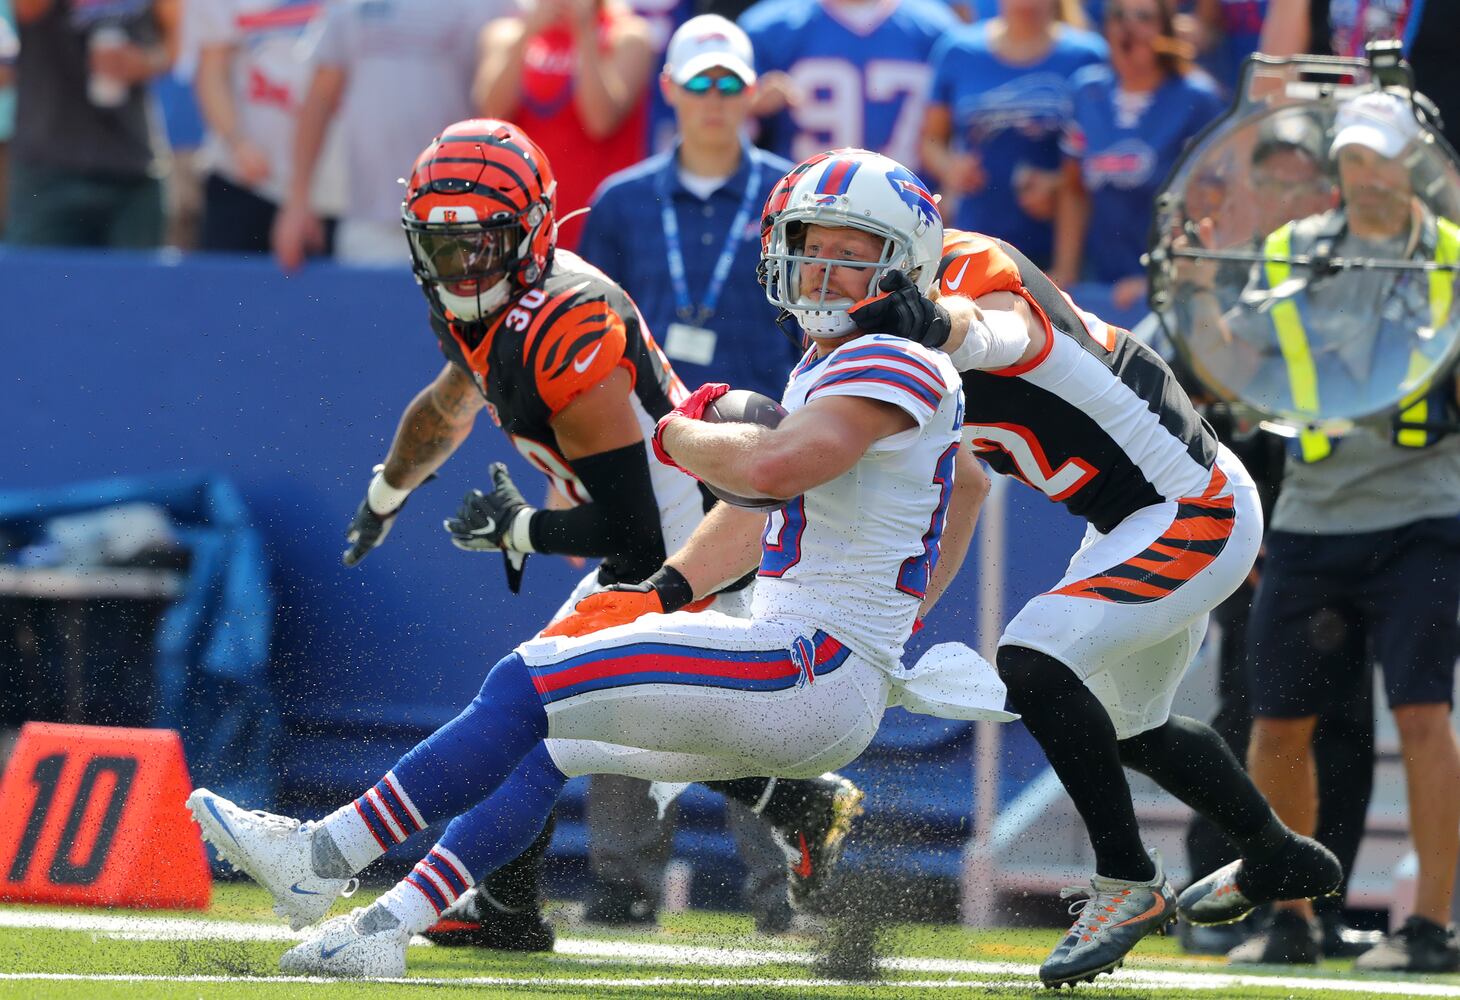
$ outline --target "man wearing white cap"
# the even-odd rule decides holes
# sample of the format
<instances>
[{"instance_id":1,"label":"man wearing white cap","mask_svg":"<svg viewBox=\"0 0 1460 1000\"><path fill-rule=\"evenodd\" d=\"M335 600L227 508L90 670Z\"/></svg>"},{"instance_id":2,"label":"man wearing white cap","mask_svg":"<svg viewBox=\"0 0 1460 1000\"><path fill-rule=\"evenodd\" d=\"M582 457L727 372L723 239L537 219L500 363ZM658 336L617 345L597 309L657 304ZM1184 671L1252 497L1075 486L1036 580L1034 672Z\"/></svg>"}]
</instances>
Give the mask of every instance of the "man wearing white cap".
<instances>
[{"instance_id":1,"label":"man wearing white cap","mask_svg":"<svg viewBox=\"0 0 1460 1000\"><path fill-rule=\"evenodd\" d=\"M755 282L761 208L774 184L794 165L747 143L743 137L757 78L750 40L733 22L714 14L688 19L671 37L659 85L676 125L673 148L607 178L594 197L578 252L618 282L638 304L641 314L686 386L723 382L778 397L800 352L775 328L775 311L762 296L744 294ZM597 883L589 894L589 916L606 923L653 923L673 829L672 818L659 822L644 781L617 775L597 775L589 787L590 866ZM747 868L745 900L761 931L780 931L789 925L784 859L761 818L727 800L727 819Z\"/></svg>"},{"instance_id":2,"label":"man wearing white cap","mask_svg":"<svg viewBox=\"0 0 1460 1000\"><path fill-rule=\"evenodd\" d=\"M1316 720L1335 693L1353 690L1342 673L1362 669L1365 659L1381 664L1405 762L1411 831L1420 865L1414 913L1398 931L1356 961L1360 969L1427 972L1460 971L1460 949L1448 925L1460 838L1460 750L1449 720L1460 637L1460 435L1445 430L1457 421L1455 383L1446 375L1421 399L1410 398L1392 426L1361 426L1338 440L1310 430L1293 441L1266 541L1267 557L1249 628L1249 683L1255 719L1247 763L1254 780L1285 824L1311 836L1319 809L1311 745ZM1362 390L1387 367L1399 372L1443 349L1454 292L1454 271L1418 272L1359 267L1311 278L1307 287L1228 320L1238 335L1227 348L1252 351L1288 410L1322 412L1322 399ZM1336 209L1289 223L1268 236L1252 283L1259 292L1308 274L1286 262L1297 256L1460 262L1460 227L1432 211L1417 194L1412 172L1424 159L1426 134L1407 99L1374 91L1349 100L1337 110L1330 154L1337 168L1342 204ZM1310 903L1278 903L1271 929L1232 952L1233 961L1316 962L1319 942Z\"/></svg>"}]
</instances>

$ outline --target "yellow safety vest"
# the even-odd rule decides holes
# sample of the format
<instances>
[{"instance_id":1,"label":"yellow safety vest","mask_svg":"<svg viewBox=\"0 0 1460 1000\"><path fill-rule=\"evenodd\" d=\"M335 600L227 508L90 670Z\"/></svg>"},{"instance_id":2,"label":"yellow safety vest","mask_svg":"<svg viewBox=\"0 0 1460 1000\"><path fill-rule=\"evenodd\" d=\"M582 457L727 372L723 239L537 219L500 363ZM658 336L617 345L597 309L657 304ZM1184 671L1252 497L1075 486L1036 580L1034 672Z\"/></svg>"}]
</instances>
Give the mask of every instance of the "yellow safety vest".
<instances>
[{"instance_id":1,"label":"yellow safety vest","mask_svg":"<svg viewBox=\"0 0 1460 1000\"><path fill-rule=\"evenodd\" d=\"M1290 296L1275 304L1269 311L1287 368L1290 391L1294 406L1300 413L1316 415L1319 411L1316 369L1298 307ZM1287 260L1291 253L1291 221L1268 236L1264 245L1266 278L1271 289L1288 279L1291 268ZM1447 322L1452 302L1455 276L1451 271L1436 270L1429 272L1429 298L1431 327L1437 330ZM1438 237L1433 260L1440 263L1460 263L1460 226L1442 218L1436 218ZM1425 423L1429 418L1429 385L1422 385L1402 400L1400 420L1407 423ZM1333 447L1330 438L1320 430L1307 429L1299 434L1301 455L1305 462L1314 462L1329 456ZM1404 447L1423 447L1430 442L1428 432L1420 427L1398 430L1395 443ZM1431 361L1416 350L1411 355L1408 378L1415 379L1426 370Z\"/></svg>"}]
</instances>

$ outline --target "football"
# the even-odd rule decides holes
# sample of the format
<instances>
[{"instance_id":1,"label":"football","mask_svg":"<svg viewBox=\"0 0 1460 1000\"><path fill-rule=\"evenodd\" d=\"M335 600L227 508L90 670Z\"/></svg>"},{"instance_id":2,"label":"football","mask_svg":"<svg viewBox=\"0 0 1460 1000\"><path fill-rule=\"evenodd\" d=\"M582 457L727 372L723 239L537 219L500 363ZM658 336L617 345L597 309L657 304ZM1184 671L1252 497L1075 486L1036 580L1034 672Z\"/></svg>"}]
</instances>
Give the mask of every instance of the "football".
<instances>
[{"instance_id":1,"label":"football","mask_svg":"<svg viewBox=\"0 0 1460 1000\"><path fill-rule=\"evenodd\" d=\"M758 424L770 428L778 426L788 413L775 399L751 390L731 390L707 406L702 416L703 420L713 423L734 422ZM781 499L740 496L705 481L705 486L717 497L732 505L750 510L769 511L781 508L787 502Z\"/></svg>"}]
</instances>

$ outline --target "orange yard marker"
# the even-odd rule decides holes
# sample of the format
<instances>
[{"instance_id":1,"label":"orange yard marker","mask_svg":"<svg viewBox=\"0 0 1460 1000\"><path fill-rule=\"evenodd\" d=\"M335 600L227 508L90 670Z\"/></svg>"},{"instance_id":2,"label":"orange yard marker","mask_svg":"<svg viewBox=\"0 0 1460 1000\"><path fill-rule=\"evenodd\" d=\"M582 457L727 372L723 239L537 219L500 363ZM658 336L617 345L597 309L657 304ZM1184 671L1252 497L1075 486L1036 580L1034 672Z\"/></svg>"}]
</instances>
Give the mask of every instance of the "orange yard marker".
<instances>
[{"instance_id":1,"label":"orange yard marker","mask_svg":"<svg viewBox=\"0 0 1460 1000\"><path fill-rule=\"evenodd\" d=\"M26 723L0 784L0 900L146 908L206 909L210 900L211 880L202 840L183 803L191 788L179 735L175 731Z\"/></svg>"}]
</instances>

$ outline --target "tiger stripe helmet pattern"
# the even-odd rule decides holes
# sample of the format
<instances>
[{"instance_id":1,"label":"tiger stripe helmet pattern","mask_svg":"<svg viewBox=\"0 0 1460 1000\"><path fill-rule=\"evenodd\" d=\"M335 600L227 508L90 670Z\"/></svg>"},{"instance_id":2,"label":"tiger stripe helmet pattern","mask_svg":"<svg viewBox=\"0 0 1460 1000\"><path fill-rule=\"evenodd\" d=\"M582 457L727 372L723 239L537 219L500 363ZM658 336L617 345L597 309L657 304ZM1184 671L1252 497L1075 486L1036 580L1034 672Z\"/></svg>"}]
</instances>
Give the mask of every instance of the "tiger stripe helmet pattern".
<instances>
[{"instance_id":1,"label":"tiger stripe helmet pattern","mask_svg":"<svg viewBox=\"0 0 1460 1000\"><path fill-rule=\"evenodd\" d=\"M416 158L402 207L402 222L410 243L414 272L428 299L450 319L471 322L490 317L543 279L555 248L557 224L554 213L556 180L545 154L522 130L509 122L493 119L470 119L450 125Z\"/></svg>"}]
</instances>

